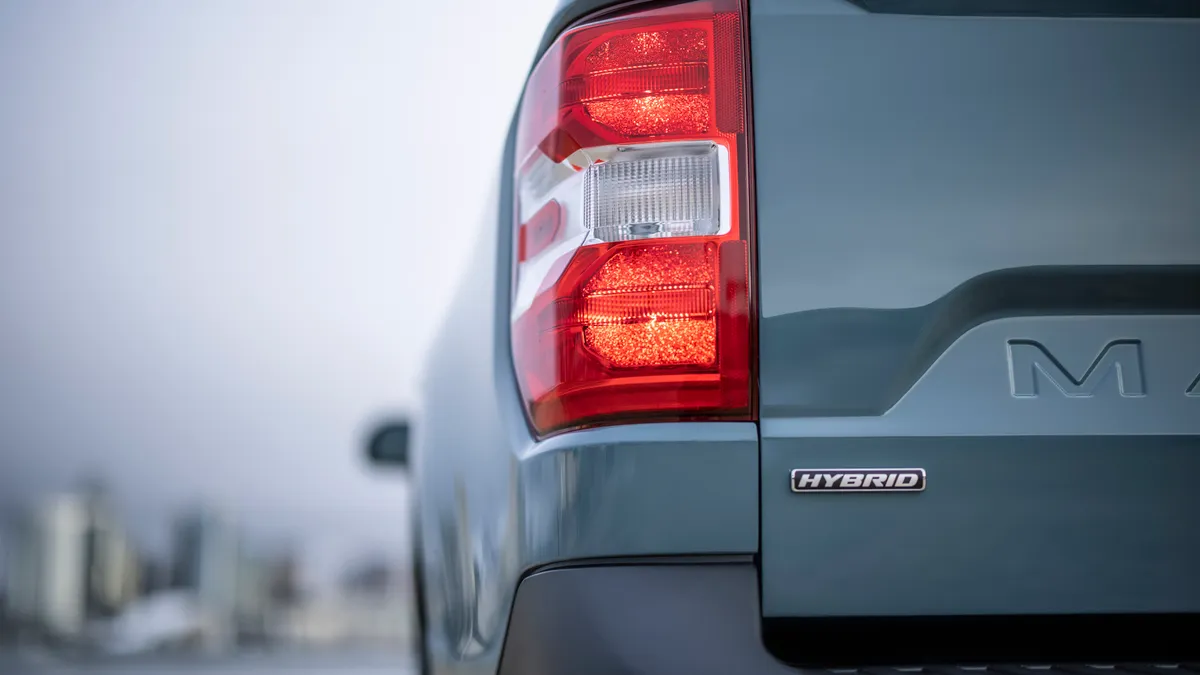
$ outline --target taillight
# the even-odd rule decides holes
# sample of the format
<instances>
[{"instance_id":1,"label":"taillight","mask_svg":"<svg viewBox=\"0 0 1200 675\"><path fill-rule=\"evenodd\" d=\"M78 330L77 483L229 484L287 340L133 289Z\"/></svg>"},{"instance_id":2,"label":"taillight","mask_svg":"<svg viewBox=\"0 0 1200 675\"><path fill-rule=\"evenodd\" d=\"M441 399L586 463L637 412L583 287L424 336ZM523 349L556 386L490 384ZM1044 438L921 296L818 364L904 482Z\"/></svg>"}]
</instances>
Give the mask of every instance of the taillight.
<instances>
[{"instance_id":1,"label":"taillight","mask_svg":"<svg viewBox=\"0 0 1200 675\"><path fill-rule=\"evenodd\" d=\"M740 0L704 0L607 17L575 27L560 37L535 67L521 104L516 144L514 256L517 264L512 314L512 338L516 373L532 427L540 435L571 428L635 420L750 419L752 413L751 230L743 17Z\"/></svg>"}]
</instances>

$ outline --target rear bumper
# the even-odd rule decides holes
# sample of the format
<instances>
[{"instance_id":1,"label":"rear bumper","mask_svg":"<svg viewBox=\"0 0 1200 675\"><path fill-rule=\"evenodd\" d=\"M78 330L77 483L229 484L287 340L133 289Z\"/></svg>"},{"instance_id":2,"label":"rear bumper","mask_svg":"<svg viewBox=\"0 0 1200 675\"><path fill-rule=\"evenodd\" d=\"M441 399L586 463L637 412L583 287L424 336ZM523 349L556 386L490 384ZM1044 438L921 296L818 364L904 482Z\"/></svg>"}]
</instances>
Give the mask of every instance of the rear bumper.
<instances>
[{"instance_id":1,"label":"rear bumper","mask_svg":"<svg viewBox=\"0 0 1200 675\"><path fill-rule=\"evenodd\" d=\"M793 668L776 658L764 643L757 568L751 559L717 557L706 563L646 560L544 569L525 578L517 590L499 670L500 675L616 675L638 673L658 675L780 675L834 670ZM907 666L899 668L869 668L870 675L908 675L915 672L942 675L979 675L998 672L1007 675L1107 675L1189 675L1200 671L1197 664L1155 661L1151 652L1147 664L1101 665L1035 665ZM1012 642L1020 634L1036 635L1042 628L1019 621L984 627L966 619L967 630L927 631L916 641L924 647L978 640ZM806 637L861 645L864 653L873 652L879 640L895 641L875 631L870 635L849 630L819 630ZM1180 634L1180 644L1189 644L1196 633ZM1162 651L1163 657L1180 656L1176 649ZM1075 637L1058 631L1055 635L1068 642ZM1103 642L1094 642L1095 650L1105 650Z\"/></svg>"},{"instance_id":2,"label":"rear bumper","mask_svg":"<svg viewBox=\"0 0 1200 675\"><path fill-rule=\"evenodd\" d=\"M756 568L749 561L707 564L641 564L561 568L536 573L524 579L517 590L499 675L614 675L632 673L663 675L741 675L796 672L770 656L761 639Z\"/></svg>"}]
</instances>

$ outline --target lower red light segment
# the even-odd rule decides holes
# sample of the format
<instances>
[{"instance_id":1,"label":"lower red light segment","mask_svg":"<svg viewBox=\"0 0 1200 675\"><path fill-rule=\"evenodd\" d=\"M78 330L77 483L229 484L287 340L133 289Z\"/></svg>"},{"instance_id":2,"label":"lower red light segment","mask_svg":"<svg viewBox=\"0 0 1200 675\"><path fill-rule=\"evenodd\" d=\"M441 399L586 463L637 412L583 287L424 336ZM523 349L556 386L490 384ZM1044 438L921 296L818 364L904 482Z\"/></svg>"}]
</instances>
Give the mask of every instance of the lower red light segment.
<instances>
[{"instance_id":1,"label":"lower red light segment","mask_svg":"<svg viewBox=\"0 0 1200 675\"><path fill-rule=\"evenodd\" d=\"M745 241L695 237L679 243L628 242L581 247L554 286L542 293L514 325L515 361L534 426L543 433L651 412L656 420L698 418L750 419L750 355L747 250Z\"/></svg>"}]
</instances>

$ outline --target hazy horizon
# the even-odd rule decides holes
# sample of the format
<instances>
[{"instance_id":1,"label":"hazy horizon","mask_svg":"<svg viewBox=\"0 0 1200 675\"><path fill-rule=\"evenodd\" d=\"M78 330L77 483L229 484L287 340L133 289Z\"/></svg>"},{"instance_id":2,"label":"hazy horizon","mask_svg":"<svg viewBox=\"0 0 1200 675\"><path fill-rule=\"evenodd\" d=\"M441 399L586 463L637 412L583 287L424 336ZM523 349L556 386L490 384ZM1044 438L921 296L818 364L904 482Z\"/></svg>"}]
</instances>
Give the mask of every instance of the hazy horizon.
<instances>
[{"instance_id":1,"label":"hazy horizon","mask_svg":"<svg viewBox=\"0 0 1200 675\"><path fill-rule=\"evenodd\" d=\"M460 275L498 168L503 136L554 0L517 5L461 0L407 8L396 3L270 0L164 4L72 1L0 4L0 205L0 312L5 318L0 337L0 507L12 508L91 475L107 481L138 539L160 548L172 513L201 500L236 511L252 537L300 540L317 567L361 549L401 550L407 545L406 487L402 478L372 475L360 462L359 436L370 419L415 405L422 359Z\"/></svg>"}]
</instances>

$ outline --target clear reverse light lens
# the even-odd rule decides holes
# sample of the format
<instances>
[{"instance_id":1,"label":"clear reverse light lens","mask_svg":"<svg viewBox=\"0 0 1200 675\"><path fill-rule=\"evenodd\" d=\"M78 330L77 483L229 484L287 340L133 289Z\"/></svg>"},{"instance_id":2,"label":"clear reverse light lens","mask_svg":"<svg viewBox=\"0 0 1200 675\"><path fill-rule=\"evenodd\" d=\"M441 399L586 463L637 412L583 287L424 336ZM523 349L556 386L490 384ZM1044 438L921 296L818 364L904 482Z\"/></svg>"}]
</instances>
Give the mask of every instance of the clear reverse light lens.
<instances>
[{"instance_id":1,"label":"clear reverse light lens","mask_svg":"<svg viewBox=\"0 0 1200 675\"><path fill-rule=\"evenodd\" d=\"M720 157L715 143L679 145L669 148L637 147L623 148L609 160L589 165L584 176L584 225L594 239L609 242L657 238L717 234L721 229L720 206Z\"/></svg>"}]
</instances>

